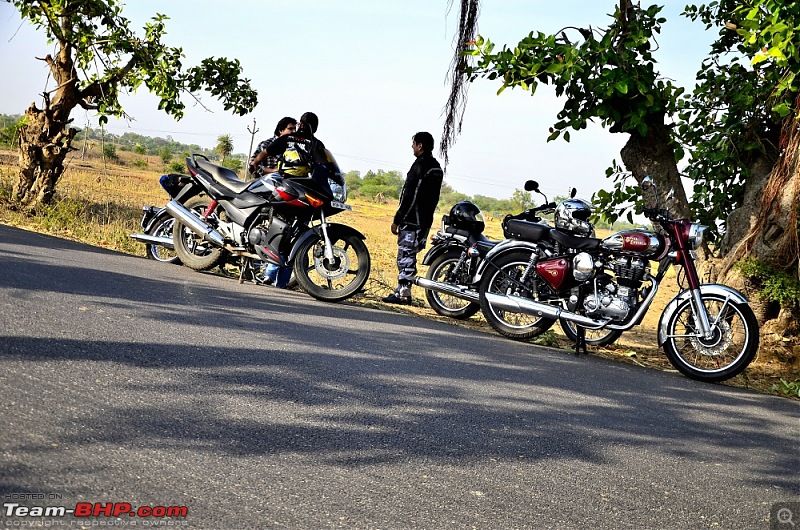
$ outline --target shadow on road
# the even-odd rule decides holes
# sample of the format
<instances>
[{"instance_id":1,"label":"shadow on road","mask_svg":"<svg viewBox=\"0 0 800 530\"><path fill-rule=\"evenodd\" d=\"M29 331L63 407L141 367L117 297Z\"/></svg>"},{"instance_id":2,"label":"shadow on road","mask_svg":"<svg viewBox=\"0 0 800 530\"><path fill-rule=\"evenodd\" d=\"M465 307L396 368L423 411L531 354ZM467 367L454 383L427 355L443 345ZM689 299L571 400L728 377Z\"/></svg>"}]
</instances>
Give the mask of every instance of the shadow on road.
<instances>
[{"instance_id":1,"label":"shadow on road","mask_svg":"<svg viewBox=\"0 0 800 530\"><path fill-rule=\"evenodd\" d=\"M795 496L798 492L796 455L798 411L795 403L590 357L577 357L417 318L351 306L318 303L302 293L280 292L191 273L185 269L141 260L136 273L113 267L131 267L132 257L109 260L106 270L69 260L55 267L33 251L27 255L0 253L0 271L23 266L21 274L0 274L0 295L22 303L41 292L59 293L85 305L85 338L49 336L8 332L14 317L4 308L5 336L0 338L0 362L59 367L64 376L51 382L55 396L41 396L44 404L82 402L91 413L76 418L65 412L49 430L51 437L6 450L55 455L65 447L120 447L202 451L226 455L310 454L337 466L357 467L419 459L426 462L520 461L569 460L598 464L613 463L614 447L661 452L694 462L699 468L738 461L754 485L771 485ZM127 315L140 319L152 334L143 339L129 338L124 330L114 339L115 322ZM4 472L0 491L24 492L24 465ZM770 456L742 462L741 453L758 443ZM782 410L787 424L777 427L764 419L766 410ZM81 385L70 382L75 372L86 372ZM236 402L235 410L219 408Z\"/></svg>"}]
</instances>

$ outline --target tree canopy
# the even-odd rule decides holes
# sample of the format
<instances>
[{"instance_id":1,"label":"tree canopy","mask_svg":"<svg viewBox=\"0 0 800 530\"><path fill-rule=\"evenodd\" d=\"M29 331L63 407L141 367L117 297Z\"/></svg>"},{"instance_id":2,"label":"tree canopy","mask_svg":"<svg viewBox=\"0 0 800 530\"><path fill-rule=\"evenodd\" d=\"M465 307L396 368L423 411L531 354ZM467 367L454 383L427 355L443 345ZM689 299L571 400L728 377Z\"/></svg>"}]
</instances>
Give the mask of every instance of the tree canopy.
<instances>
[{"instance_id":1,"label":"tree canopy","mask_svg":"<svg viewBox=\"0 0 800 530\"><path fill-rule=\"evenodd\" d=\"M99 113L101 125L111 116L126 116L118 96L124 91L132 92L143 86L159 98L159 109L179 120L185 113L185 96L197 99L197 92L204 91L221 100L225 109L241 115L251 111L257 103L257 95L243 75L239 60L209 57L194 66L183 65L183 49L163 43L168 17L157 13L139 35L131 27L130 21L122 15L123 4L118 0L6 0L13 4L23 18L45 33L49 43L55 44L55 53L46 55L43 59L48 66L56 87L42 94L43 104L41 109L33 104L26 112L24 124L20 129L20 176L12 195L22 206L31 207L40 202L48 202L63 171L63 162L77 131L69 126L71 111L77 106Z\"/></svg>"},{"instance_id":2,"label":"tree canopy","mask_svg":"<svg viewBox=\"0 0 800 530\"><path fill-rule=\"evenodd\" d=\"M795 33L800 24L800 4L783 0L723 0L685 7L684 16L719 31L706 59L698 66L697 87L689 93L660 75L654 55L664 20L659 6L642 7L631 0L619 0L610 23L606 28L567 27L551 35L533 31L512 46L504 45L498 52L490 38L476 34L479 0L461 0L461 24L451 74L453 82L441 148L449 146L461 125L466 98L464 81L492 80L500 83L498 94L508 87L520 87L534 94L540 84L552 85L564 106L556 115L549 140L570 140L570 133L584 129L589 121L598 120L609 132L629 135L621 154L622 166L613 161L606 174L614 181L594 197L595 207L612 219L630 209L626 205L639 200L639 187L629 184L631 175L638 185L645 176L652 176L663 193L673 188L677 193L679 215L710 225L715 255L723 261L711 274L730 276L732 263L747 256L779 269L798 266L798 204L800 197L800 140L797 74L800 70L800 50ZM681 177L691 178L690 197L685 196ZM758 316L762 320L776 317L768 307Z\"/></svg>"}]
</instances>

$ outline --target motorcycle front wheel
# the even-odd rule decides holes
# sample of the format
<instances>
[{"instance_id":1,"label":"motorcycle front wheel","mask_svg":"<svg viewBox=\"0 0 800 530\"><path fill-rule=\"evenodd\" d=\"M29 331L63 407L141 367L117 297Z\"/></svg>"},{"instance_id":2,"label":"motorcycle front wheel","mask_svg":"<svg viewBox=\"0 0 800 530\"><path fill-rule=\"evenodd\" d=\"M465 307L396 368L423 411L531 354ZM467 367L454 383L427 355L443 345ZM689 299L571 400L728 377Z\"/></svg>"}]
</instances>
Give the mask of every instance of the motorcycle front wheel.
<instances>
[{"instance_id":1,"label":"motorcycle front wheel","mask_svg":"<svg viewBox=\"0 0 800 530\"><path fill-rule=\"evenodd\" d=\"M528 340L545 332L555 323L555 319L521 313L514 313L500 308L494 307L487 300L486 293L491 293L499 295L512 295L534 299L538 298L531 276L527 277L524 281L520 281L528 265L530 258L530 252L514 252L497 259L495 263L488 266L480 285L480 302L481 310L488 323L503 336L516 340Z\"/></svg>"},{"instance_id":2,"label":"motorcycle front wheel","mask_svg":"<svg viewBox=\"0 0 800 530\"><path fill-rule=\"evenodd\" d=\"M174 250L161 245L153 244L146 244L145 249L147 258L161 262L175 264L181 264L180 260ZM174 220L166 211L164 211L145 233L150 236L161 237L172 239Z\"/></svg>"},{"instance_id":3,"label":"motorcycle front wheel","mask_svg":"<svg viewBox=\"0 0 800 530\"><path fill-rule=\"evenodd\" d=\"M430 290L425 290L426 298L432 309L442 316L458 319L468 319L480 310L480 305L457 297L447 293ZM452 279L459 285L467 285L470 280L466 271L454 271L462 257L462 250L452 249L437 257L429 266L426 277L433 282L452 283L447 280Z\"/></svg>"},{"instance_id":4,"label":"motorcycle front wheel","mask_svg":"<svg viewBox=\"0 0 800 530\"><path fill-rule=\"evenodd\" d=\"M333 260L326 259L324 241L319 237L312 237L303 243L294 258L293 263L294 274L300 287L311 296L322 301L336 302L344 300L363 288L369 276L371 264L369 251L361 238L353 233L339 236L329 235L333 251Z\"/></svg>"},{"instance_id":5,"label":"motorcycle front wheel","mask_svg":"<svg viewBox=\"0 0 800 530\"><path fill-rule=\"evenodd\" d=\"M213 246L183 224L179 219L175 219L173 230L173 241L175 252L183 264L194 270L209 270L222 263L227 257L227 251ZM185 208L198 214L202 214L210 202L207 196L198 196L190 199L183 204Z\"/></svg>"},{"instance_id":6,"label":"motorcycle front wheel","mask_svg":"<svg viewBox=\"0 0 800 530\"><path fill-rule=\"evenodd\" d=\"M587 346L602 347L606 346L615 342L623 334L622 330L598 329L599 330L585 329L585 341ZM575 342L577 338L577 325L573 322L563 319L559 319L560 326L565 335L570 341Z\"/></svg>"},{"instance_id":7,"label":"motorcycle front wheel","mask_svg":"<svg viewBox=\"0 0 800 530\"><path fill-rule=\"evenodd\" d=\"M759 344L759 332L757 319L749 305L733 302L720 295L705 293L700 296L707 311L712 334L708 339L697 336L699 328L696 323L692 299L687 299L680 303L666 324L667 337L664 346L665 353L671 363L676 369L689 378L707 382L720 382L731 378L741 373L750 363L756 355Z\"/></svg>"}]
</instances>

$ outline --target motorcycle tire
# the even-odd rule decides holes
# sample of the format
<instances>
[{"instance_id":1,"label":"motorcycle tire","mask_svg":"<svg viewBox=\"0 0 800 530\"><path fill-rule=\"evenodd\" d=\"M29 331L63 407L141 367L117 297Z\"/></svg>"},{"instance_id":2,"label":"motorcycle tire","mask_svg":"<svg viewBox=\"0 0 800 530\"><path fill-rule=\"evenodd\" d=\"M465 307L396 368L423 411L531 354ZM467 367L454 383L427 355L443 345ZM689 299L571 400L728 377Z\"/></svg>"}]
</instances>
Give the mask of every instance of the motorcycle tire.
<instances>
[{"instance_id":1,"label":"motorcycle tire","mask_svg":"<svg viewBox=\"0 0 800 530\"><path fill-rule=\"evenodd\" d=\"M334 253L334 259L332 263L324 257L324 241L319 237L311 237L302 244L293 260L294 275L300 287L311 296L321 301L338 302L350 297L363 288L369 276L371 264L369 251L362 239L354 234L335 236L329 234Z\"/></svg>"},{"instance_id":2,"label":"motorcycle tire","mask_svg":"<svg viewBox=\"0 0 800 530\"><path fill-rule=\"evenodd\" d=\"M620 330L601 329L597 330L585 329L585 341L587 346L602 347L612 344L624 333ZM559 323L566 337L574 343L577 338L577 325L569 320L559 319Z\"/></svg>"},{"instance_id":3,"label":"motorcycle tire","mask_svg":"<svg viewBox=\"0 0 800 530\"><path fill-rule=\"evenodd\" d=\"M759 328L757 320L749 305L732 302L725 297L717 294L703 293L701 297L708 313L709 321L712 327L712 335L710 339L696 338L696 329L692 298L682 301L666 323L666 340L664 344L665 353L671 364L680 372L689 378L706 382L720 382L731 378L741 373L755 357L759 344Z\"/></svg>"},{"instance_id":4,"label":"motorcycle tire","mask_svg":"<svg viewBox=\"0 0 800 530\"><path fill-rule=\"evenodd\" d=\"M426 299L433 310L440 315L456 319L467 319L476 314L480 309L480 304L459 298L449 294L432 290L426 290ZM432 262L428 269L426 277L431 281L440 282L444 281L461 259L462 251L453 249L443 253ZM458 280L462 286L470 282L470 278L465 274L459 274Z\"/></svg>"},{"instance_id":5,"label":"motorcycle tire","mask_svg":"<svg viewBox=\"0 0 800 530\"><path fill-rule=\"evenodd\" d=\"M536 294L530 281L526 279L527 288L522 288L510 279L518 280L529 264L530 252L512 252L499 258L487 267L480 284L480 302L481 310L488 323L500 334L511 339L522 341L531 339L545 332L555 323L555 319L521 313L514 313L494 307L486 300L486 293L491 293L504 295L509 294L530 298Z\"/></svg>"},{"instance_id":6,"label":"motorcycle tire","mask_svg":"<svg viewBox=\"0 0 800 530\"><path fill-rule=\"evenodd\" d=\"M180 264L181 262L174 250L155 244L145 244L146 258L161 262L173 264ZM162 212L145 233L148 235L158 237L166 237L172 239L174 220L166 211Z\"/></svg>"},{"instance_id":7,"label":"motorcycle tire","mask_svg":"<svg viewBox=\"0 0 800 530\"><path fill-rule=\"evenodd\" d=\"M225 261L228 253L223 249L213 246L183 224L179 219L175 219L173 230L173 241L175 252L184 265L194 270L209 270ZM184 207L197 213L202 213L210 202L207 196L201 195L190 199L184 203Z\"/></svg>"}]
</instances>

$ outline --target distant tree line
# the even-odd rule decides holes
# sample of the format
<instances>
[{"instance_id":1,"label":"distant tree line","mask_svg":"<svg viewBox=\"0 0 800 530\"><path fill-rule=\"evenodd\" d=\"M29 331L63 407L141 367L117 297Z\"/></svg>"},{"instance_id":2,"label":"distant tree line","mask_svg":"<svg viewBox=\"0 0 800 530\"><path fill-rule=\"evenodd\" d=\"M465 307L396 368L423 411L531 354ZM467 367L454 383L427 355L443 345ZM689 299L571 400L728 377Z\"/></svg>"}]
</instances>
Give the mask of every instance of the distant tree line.
<instances>
[{"instance_id":1,"label":"distant tree line","mask_svg":"<svg viewBox=\"0 0 800 530\"><path fill-rule=\"evenodd\" d=\"M216 158L217 150L204 148L196 144L186 144L176 141L170 135L165 138L146 136L130 132L119 135L104 131L100 128L86 128L78 130L74 142L74 147L79 148L84 139L103 143L115 146L108 151L127 151L139 154L163 157L165 153L178 154L186 152L191 153L199 153L212 158ZM9 148L17 148L18 129L22 124L23 116L18 114L0 114L0 147Z\"/></svg>"},{"instance_id":2,"label":"distant tree line","mask_svg":"<svg viewBox=\"0 0 800 530\"><path fill-rule=\"evenodd\" d=\"M212 159L221 159L221 164L238 172L242 172L247 155L241 154L232 154L232 140L230 135L220 135L217 139L217 145L211 150L195 144L184 144L176 141L169 136L165 138L145 136L130 132L118 136L95 128L87 128L78 132L74 145L79 146L84 139L96 142L104 141L103 154L111 160L118 160L117 151L129 151L143 156L148 155L160 157L170 172L185 172L183 158L193 153L202 154ZM345 175L348 192L353 196L381 202L398 202L405 178L399 171L368 170L362 177L360 171L349 171ZM457 202L468 200L476 204L489 217L501 217L510 213L517 213L538 204L531 193L517 189L510 198L502 199L480 195L470 196L455 190L447 183L443 183L438 207L439 211L447 211ZM21 115L0 115L0 147L16 148L16 135L22 119ZM610 224L598 217L594 225L599 228L610 228ZM613 227L620 228L624 226L617 221ZM174 155L180 155L180 160L173 160ZM554 201L558 202L565 197L557 197Z\"/></svg>"},{"instance_id":3,"label":"distant tree line","mask_svg":"<svg viewBox=\"0 0 800 530\"><path fill-rule=\"evenodd\" d=\"M442 211L447 211L458 202L468 200L475 204L489 217L499 218L511 213L518 213L537 205L542 204L528 192L517 188L509 199L501 199L480 195L470 196L455 190L447 183L443 183L437 210ZM398 201L404 181L403 175L399 171L369 170L362 176L359 171L350 171L344 174L348 192L353 196L381 202ZM594 220L595 227L607 229L612 228L611 224L599 215ZM616 229L622 229L635 226L631 224L617 221L612 225ZM554 202L558 203L567 197L554 197Z\"/></svg>"}]
</instances>

